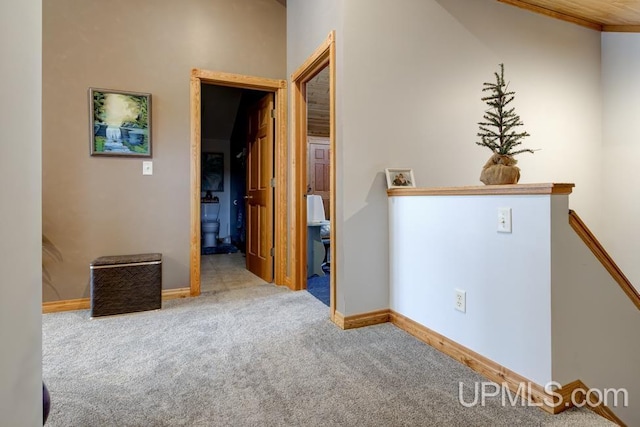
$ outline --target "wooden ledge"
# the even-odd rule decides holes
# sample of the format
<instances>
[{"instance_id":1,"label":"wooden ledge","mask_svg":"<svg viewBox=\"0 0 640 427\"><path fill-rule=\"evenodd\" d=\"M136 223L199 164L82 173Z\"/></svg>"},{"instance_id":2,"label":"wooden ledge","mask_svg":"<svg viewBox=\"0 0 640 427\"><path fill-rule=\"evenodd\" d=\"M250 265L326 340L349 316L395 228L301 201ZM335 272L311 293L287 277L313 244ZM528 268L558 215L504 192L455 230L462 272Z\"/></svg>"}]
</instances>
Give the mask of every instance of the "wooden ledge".
<instances>
[{"instance_id":1,"label":"wooden ledge","mask_svg":"<svg viewBox=\"0 0 640 427\"><path fill-rule=\"evenodd\" d=\"M539 184L492 185L458 187L415 188L395 188L387 190L388 196L453 196L476 195L539 195L543 194L554 195L560 195L571 194L572 190L575 184L569 183L541 183Z\"/></svg>"}]
</instances>

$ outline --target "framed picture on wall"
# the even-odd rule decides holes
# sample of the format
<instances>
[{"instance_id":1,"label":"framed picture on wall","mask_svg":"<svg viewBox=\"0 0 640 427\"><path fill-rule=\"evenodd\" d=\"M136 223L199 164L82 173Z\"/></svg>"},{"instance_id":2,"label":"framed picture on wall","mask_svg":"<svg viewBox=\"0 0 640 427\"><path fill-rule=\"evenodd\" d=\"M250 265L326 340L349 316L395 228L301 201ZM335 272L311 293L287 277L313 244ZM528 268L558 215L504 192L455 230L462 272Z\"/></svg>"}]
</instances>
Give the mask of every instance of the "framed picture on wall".
<instances>
[{"instance_id":1,"label":"framed picture on wall","mask_svg":"<svg viewBox=\"0 0 640 427\"><path fill-rule=\"evenodd\" d=\"M408 168L386 168L385 171L387 184L387 188L396 188L415 187L415 181L412 169Z\"/></svg>"},{"instance_id":2,"label":"framed picture on wall","mask_svg":"<svg viewBox=\"0 0 640 427\"><path fill-rule=\"evenodd\" d=\"M201 162L201 190L203 191L224 192L224 153L216 152L203 152Z\"/></svg>"},{"instance_id":3,"label":"framed picture on wall","mask_svg":"<svg viewBox=\"0 0 640 427\"><path fill-rule=\"evenodd\" d=\"M147 93L129 92L114 90L89 88L90 130L90 156L115 156L138 157L151 157L151 95Z\"/></svg>"}]
</instances>

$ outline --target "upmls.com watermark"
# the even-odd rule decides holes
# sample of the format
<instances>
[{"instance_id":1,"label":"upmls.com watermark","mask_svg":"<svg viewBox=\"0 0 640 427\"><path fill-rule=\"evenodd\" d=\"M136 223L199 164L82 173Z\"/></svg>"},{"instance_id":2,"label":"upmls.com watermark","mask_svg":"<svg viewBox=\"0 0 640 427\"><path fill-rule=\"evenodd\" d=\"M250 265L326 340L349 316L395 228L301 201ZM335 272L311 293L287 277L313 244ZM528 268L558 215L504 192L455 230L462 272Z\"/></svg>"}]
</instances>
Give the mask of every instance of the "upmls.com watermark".
<instances>
[{"instance_id":1,"label":"upmls.com watermark","mask_svg":"<svg viewBox=\"0 0 640 427\"><path fill-rule=\"evenodd\" d=\"M545 385L544 389L549 397L545 397L542 402L531 401L525 396L531 396L535 388L532 383L519 383L517 390L512 392L506 383L499 384L494 382L474 382L473 399L465 400L465 385L462 381L458 383L458 393L459 403L466 407L485 406L487 398L500 397L502 406L546 406L554 408L560 405L580 407L586 406L595 407L603 404L609 407L628 407L629 403L628 391L624 388L615 389L611 388L600 389L594 388L586 389L579 387L572 391L568 401L563 401L563 395L556 391L562 386L558 383L553 381Z\"/></svg>"}]
</instances>

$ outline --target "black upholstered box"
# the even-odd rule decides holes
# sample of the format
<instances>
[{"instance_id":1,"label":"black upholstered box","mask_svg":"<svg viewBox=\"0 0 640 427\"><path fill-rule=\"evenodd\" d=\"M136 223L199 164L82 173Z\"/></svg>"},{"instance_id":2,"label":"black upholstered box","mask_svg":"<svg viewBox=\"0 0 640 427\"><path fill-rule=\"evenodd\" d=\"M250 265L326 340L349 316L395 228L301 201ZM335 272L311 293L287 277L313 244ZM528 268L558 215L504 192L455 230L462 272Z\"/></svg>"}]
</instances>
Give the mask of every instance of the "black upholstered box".
<instances>
[{"instance_id":1,"label":"black upholstered box","mask_svg":"<svg viewBox=\"0 0 640 427\"><path fill-rule=\"evenodd\" d=\"M157 309L161 309L162 267L162 254L158 253L112 256L106 256L95 259L90 263L91 275L91 316L93 317L135 312Z\"/></svg>"}]
</instances>

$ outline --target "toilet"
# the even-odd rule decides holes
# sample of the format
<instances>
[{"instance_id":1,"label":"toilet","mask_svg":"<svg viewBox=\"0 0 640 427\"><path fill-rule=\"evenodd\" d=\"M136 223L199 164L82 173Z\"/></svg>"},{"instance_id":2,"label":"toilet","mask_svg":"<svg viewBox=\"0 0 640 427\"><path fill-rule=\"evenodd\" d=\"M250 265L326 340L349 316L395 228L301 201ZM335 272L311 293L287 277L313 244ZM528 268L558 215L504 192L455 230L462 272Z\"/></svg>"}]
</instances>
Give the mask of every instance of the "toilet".
<instances>
[{"instance_id":1,"label":"toilet","mask_svg":"<svg viewBox=\"0 0 640 427\"><path fill-rule=\"evenodd\" d=\"M204 248L215 247L217 244L220 223L218 217L220 209L220 204L218 198L214 197L215 198L206 198L202 199L201 208L201 232L203 236L203 241L202 245Z\"/></svg>"}]
</instances>

